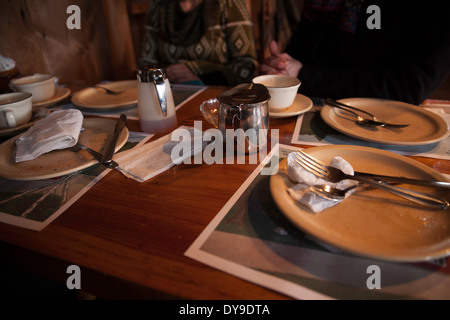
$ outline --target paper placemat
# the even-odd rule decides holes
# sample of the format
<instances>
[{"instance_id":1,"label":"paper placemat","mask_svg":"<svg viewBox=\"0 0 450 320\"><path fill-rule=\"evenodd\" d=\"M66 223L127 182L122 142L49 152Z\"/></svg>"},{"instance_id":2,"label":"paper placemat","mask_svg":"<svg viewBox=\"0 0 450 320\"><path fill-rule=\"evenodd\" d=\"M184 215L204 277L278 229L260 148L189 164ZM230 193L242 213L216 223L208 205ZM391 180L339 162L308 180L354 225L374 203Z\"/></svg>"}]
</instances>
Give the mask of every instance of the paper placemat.
<instances>
[{"instance_id":1,"label":"paper placemat","mask_svg":"<svg viewBox=\"0 0 450 320\"><path fill-rule=\"evenodd\" d=\"M261 170L278 162L289 153L298 149L291 146L280 145L274 148L230 199L185 253L186 256L243 279L279 292L296 299L450 299L450 258L435 261L439 266L428 263L411 264L386 262L345 254L338 250L315 242L289 222L278 208L272 198L269 187L270 175L261 174ZM378 266L381 271L381 289L369 289L367 285L370 275L371 266Z\"/></svg>"},{"instance_id":2,"label":"paper placemat","mask_svg":"<svg viewBox=\"0 0 450 320\"><path fill-rule=\"evenodd\" d=\"M97 164L83 170L64 176L58 178L33 181L11 181L0 178L0 222L38 231L43 229L73 204L77 200L112 170L107 168L100 164ZM127 142L121 150L130 149L145 142L153 136L144 133L136 132L130 132L129 137Z\"/></svg>"}]
</instances>

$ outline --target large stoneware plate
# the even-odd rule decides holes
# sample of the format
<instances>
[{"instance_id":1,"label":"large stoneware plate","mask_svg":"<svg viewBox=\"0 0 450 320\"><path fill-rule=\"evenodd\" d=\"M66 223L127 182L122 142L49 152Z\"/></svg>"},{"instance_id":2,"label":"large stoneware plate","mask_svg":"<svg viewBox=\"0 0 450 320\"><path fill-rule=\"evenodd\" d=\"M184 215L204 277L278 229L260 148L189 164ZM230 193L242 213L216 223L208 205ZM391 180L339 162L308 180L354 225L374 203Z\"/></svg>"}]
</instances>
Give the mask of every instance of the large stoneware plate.
<instances>
[{"instance_id":1,"label":"large stoneware plate","mask_svg":"<svg viewBox=\"0 0 450 320\"><path fill-rule=\"evenodd\" d=\"M369 112L382 120L393 123L410 124L407 128L392 128L365 126L359 125L354 122L355 118L344 111L327 105L322 108L321 112L321 116L326 123L337 131L352 137L367 141L378 143L394 145L421 145L435 143L447 137L450 133L448 125L441 117L434 113L421 107L402 102L378 99L362 98L351 98L338 100L341 102L361 109Z\"/></svg>"},{"instance_id":2,"label":"large stoneware plate","mask_svg":"<svg viewBox=\"0 0 450 320\"><path fill-rule=\"evenodd\" d=\"M137 105L137 80L123 80L125 81L120 81L103 84L100 86L116 91L122 91L122 93L116 95L108 94L102 88L92 88L92 87L76 92L72 97L71 101L75 105L85 109L91 109L97 111L111 111Z\"/></svg>"},{"instance_id":3,"label":"large stoneware plate","mask_svg":"<svg viewBox=\"0 0 450 320\"><path fill-rule=\"evenodd\" d=\"M282 160L278 173L271 177L270 188L275 202L286 217L297 227L317 240L353 254L389 261L408 262L426 261L450 255L450 215L448 210L436 210L423 207L381 190L366 188L360 189L337 205L317 213L312 212L292 199L286 189L294 185L287 175L286 160ZM413 178L447 180L443 175L416 161L390 152L372 148L351 146L326 146L306 149L307 153L327 163L335 156L340 156L350 162L355 170L388 175L397 175ZM429 193L449 200L449 190L439 191L424 187L414 187L415 190Z\"/></svg>"},{"instance_id":4,"label":"large stoneware plate","mask_svg":"<svg viewBox=\"0 0 450 320\"><path fill-rule=\"evenodd\" d=\"M69 149L55 150L41 156L33 160L17 163L14 162L16 149L15 142L19 135L6 141L0 145L0 177L12 180L38 180L56 177L72 173L86 168L98 163L90 154L82 150L75 153ZM78 141L84 145L102 153L105 143L113 133L116 121L111 119L91 118L84 118L83 125L84 130L80 134ZM119 136L116 147L116 152L126 143L129 133L127 128L124 128Z\"/></svg>"}]
</instances>

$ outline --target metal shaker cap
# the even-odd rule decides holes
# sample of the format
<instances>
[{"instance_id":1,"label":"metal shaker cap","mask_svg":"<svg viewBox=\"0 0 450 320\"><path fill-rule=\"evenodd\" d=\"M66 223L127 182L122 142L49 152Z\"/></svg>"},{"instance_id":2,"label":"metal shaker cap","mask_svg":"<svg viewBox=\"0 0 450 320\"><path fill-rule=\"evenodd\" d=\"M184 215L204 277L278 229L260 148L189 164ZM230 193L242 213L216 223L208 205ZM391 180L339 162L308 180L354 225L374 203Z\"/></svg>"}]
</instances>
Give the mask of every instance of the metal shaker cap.
<instances>
[{"instance_id":1,"label":"metal shaker cap","mask_svg":"<svg viewBox=\"0 0 450 320\"><path fill-rule=\"evenodd\" d=\"M167 78L166 73L164 68L152 65L143 65L138 68L137 73L137 80L140 82L153 82L157 79L165 81L164 80Z\"/></svg>"},{"instance_id":2,"label":"metal shaker cap","mask_svg":"<svg viewBox=\"0 0 450 320\"><path fill-rule=\"evenodd\" d=\"M226 91L219 94L217 98L220 102L233 106L239 106L244 105L257 104L265 102L270 100L270 95L267 89L264 85L260 84L253 84L252 88L234 88Z\"/></svg>"}]
</instances>

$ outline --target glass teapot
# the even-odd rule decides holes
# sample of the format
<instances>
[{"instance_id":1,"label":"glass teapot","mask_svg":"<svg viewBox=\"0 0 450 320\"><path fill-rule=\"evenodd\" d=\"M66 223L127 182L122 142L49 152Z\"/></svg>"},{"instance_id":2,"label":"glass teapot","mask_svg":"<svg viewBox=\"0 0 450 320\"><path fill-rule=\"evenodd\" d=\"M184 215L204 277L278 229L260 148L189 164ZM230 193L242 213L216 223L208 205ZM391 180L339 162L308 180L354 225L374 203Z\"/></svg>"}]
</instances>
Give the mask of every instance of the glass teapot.
<instances>
[{"instance_id":1,"label":"glass teapot","mask_svg":"<svg viewBox=\"0 0 450 320\"><path fill-rule=\"evenodd\" d=\"M269 127L269 108L268 103L270 96L266 87L259 84L254 84L248 88L237 87L219 94L217 98L203 102L200 108L203 115L206 120L220 130L224 139L232 139L236 141L235 150L243 150L248 154L256 152L266 146Z\"/></svg>"}]
</instances>

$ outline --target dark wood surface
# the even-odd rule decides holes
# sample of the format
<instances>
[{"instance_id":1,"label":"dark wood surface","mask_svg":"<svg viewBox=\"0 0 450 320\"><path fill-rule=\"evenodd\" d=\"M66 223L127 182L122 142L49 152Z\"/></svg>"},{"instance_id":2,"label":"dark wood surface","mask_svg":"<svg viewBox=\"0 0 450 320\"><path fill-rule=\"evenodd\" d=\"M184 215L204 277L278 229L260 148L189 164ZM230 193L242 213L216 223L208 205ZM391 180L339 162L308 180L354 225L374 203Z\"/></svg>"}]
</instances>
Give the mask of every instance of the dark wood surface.
<instances>
[{"instance_id":1,"label":"dark wood surface","mask_svg":"<svg viewBox=\"0 0 450 320\"><path fill-rule=\"evenodd\" d=\"M126 178L118 172L112 171L41 232L36 232L0 223L0 260L18 268L55 280L64 285L68 276L66 270L69 265L76 264L82 269L82 290L103 298L150 298L167 299L176 298L199 299L285 299L289 297L238 278L184 256L187 249L257 166L248 164L240 165L182 165L174 167L145 183L139 183ZM214 87L201 93L181 108L177 113L179 124L201 119L199 106L202 101L215 97L226 88ZM280 129L280 143L289 144L295 125L295 117L271 121L271 127ZM414 157L419 161L443 173L450 173L450 161ZM139 123L130 121L129 130L139 130Z\"/></svg>"}]
</instances>

